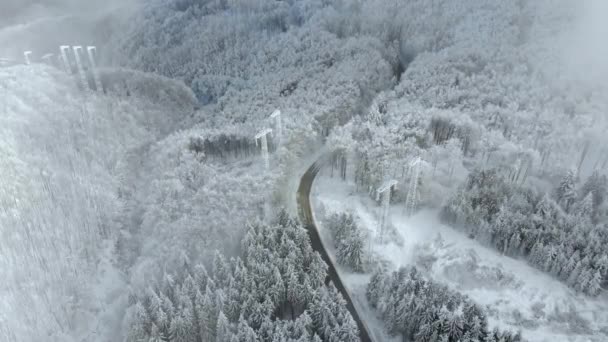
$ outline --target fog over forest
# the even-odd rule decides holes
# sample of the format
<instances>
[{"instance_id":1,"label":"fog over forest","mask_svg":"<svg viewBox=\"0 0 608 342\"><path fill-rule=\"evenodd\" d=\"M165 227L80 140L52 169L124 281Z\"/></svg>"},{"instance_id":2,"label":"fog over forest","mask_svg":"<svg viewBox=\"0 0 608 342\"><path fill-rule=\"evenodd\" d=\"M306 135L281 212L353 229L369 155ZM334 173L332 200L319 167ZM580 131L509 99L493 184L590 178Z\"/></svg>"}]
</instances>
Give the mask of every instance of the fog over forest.
<instances>
[{"instance_id":1,"label":"fog over forest","mask_svg":"<svg viewBox=\"0 0 608 342\"><path fill-rule=\"evenodd\" d=\"M58 341L63 342L296 342L308 341L501 342L608 341L608 20L608 2L603 0L105 0L0 0L0 342Z\"/></svg>"}]
</instances>

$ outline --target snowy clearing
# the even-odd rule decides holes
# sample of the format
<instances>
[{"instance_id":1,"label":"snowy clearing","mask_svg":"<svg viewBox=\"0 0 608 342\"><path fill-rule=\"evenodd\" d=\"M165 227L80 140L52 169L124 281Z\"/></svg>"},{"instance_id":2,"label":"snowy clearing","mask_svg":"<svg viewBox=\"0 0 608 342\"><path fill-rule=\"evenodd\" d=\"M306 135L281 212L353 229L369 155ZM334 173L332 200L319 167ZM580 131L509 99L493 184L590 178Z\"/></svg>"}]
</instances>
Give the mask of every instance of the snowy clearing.
<instances>
[{"instance_id":1,"label":"snowy clearing","mask_svg":"<svg viewBox=\"0 0 608 342\"><path fill-rule=\"evenodd\" d=\"M330 239L328 232L323 229L323 217L333 212L348 211L355 213L360 225L375 237L372 252L376 257L388 261L390 267L398 268L410 264L426 269L431 278L467 295L487 310L491 325L521 331L529 341L605 341L608 333L608 302L605 297L594 299L578 294L559 281L530 266L524 261L504 256L440 222L436 210L423 210L410 218L405 215L402 205L391 207L391 220L396 234L387 233L384 239L386 243L380 244L378 234L380 207L370 199L355 193L355 186L320 174L313 188L313 202L319 228L324 239ZM365 286L370 276L353 274L343 268L339 268L343 280L358 299L365 303ZM332 244L326 240L326 246ZM437 240L439 234L442 241Z\"/></svg>"}]
</instances>

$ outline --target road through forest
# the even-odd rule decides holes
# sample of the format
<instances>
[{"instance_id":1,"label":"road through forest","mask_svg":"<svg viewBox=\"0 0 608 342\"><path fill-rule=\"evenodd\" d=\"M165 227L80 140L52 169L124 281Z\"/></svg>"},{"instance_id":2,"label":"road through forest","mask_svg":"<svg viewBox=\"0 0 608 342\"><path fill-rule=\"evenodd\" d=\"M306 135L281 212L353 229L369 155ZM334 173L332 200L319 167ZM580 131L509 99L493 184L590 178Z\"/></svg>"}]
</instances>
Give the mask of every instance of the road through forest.
<instances>
[{"instance_id":1,"label":"road through forest","mask_svg":"<svg viewBox=\"0 0 608 342\"><path fill-rule=\"evenodd\" d=\"M322 165L323 156L310 166L300 180L297 195L298 210L301 222L307 230L314 250L319 252L325 262L328 266L328 275L326 279L328 285L331 281L342 295L346 301L348 309L356 323L360 332L360 337L362 342L372 342L367 326L361 319L354 305L350 295L344 286L328 253L322 243L318 228L315 223L310 200L310 195L313 183Z\"/></svg>"}]
</instances>

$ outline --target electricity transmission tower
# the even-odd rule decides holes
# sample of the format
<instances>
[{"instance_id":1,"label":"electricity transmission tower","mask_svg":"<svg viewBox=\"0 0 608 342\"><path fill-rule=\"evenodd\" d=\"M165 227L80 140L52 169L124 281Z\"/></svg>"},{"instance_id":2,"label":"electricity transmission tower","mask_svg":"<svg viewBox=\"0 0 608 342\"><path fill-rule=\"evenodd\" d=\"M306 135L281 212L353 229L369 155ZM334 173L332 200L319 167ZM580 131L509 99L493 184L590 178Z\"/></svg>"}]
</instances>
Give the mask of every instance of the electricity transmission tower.
<instances>
[{"instance_id":1,"label":"electricity transmission tower","mask_svg":"<svg viewBox=\"0 0 608 342\"><path fill-rule=\"evenodd\" d=\"M420 174L420 168L422 161L420 157L415 157L417 158L410 163L410 181L407 194L406 199L405 207L407 215L410 216L414 213L417 205L417 191L418 181Z\"/></svg>"},{"instance_id":2,"label":"electricity transmission tower","mask_svg":"<svg viewBox=\"0 0 608 342\"><path fill-rule=\"evenodd\" d=\"M261 146L262 157L264 160L266 170L268 171L270 167L269 158L268 141L267 136L272 133L272 129L268 128L261 131L255 135L255 138L256 146L258 146L258 140L260 140Z\"/></svg>"},{"instance_id":3,"label":"electricity transmission tower","mask_svg":"<svg viewBox=\"0 0 608 342\"><path fill-rule=\"evenodd\" d=\"M87 51L89 62L89 63L94 80L95 86L97 91L99 92L103 92L103 88L97 68L95 57L97 51L95 46L87 46Z\"/></svg>"},{"instance_id":4,"label":"electricity transmission tower","mask_svg":"<svg viewBox=\"0 0 608 342\"><path fill-rule=\"evenodd\" d=\"M70 46L68 45L61 45L60 48L61 58L62 62L65 72L71 74L72 72L70 63L69 58L67 52L70 48Z\"/></svg>"},{"instance_id":5,"label":"electricity transmission tower","mask_svg":"<svg viewBox=\"0 0 608 342\"><path fill-rule=\"evenodd\" d=\"M395 180L389 180L382 185L377 191L377 201L382 196L381 200L382 214L380 228L380 243L382 243L384 235L385 230L389 220L390 204L391 193L391 189L399 183Z\"/></svg>"},{"instance_id":6,"label":"electricity transmission tower","mask_svg":"<svg viewBox=\"0 0 608 342\"><path fill-rule=\"evenodd\" d=\"M53 60L54 54L50 53L48 53L41 57L41 58L43 62L50 66L52 66L54 65Z\"/></svg>"},{"instance_id":7,"label":"electricity transmission tower","mask_svg":"<svg viewBox=\"0 0 608 342\"><path fill-rule=\"evenodd\" d=\"M82 63L80 53L83 49L82 46L73 46L73 50L75 58L77 68L79 76L80 76L81 84L83 88L83 91L87 92L89 89L87 77Z\"/></svg>"},{"instance_id":8,"label":"electricity transmission tower","mask_svg":"<svg viewBox=\"0 0 608 342\"><path fill-rule=\"evenodd\" d=\"M25 62L26 65L30 65L31 63L30 56L32 53L32 51L26 51L22 54L24 54L24 58Z\"/></svg>"},{"instance_id":9,"label":"electricity transmission tower","mask_svg":"<svg viewBox=\"0 0 608 342\"><path fill-rule=\"evenodd\" d=\"M270 118L274 119L276 132L277 144L280 145L282 141L282 124L281 111L277 109L271 114Z\"/></svg>"}]
</instances>

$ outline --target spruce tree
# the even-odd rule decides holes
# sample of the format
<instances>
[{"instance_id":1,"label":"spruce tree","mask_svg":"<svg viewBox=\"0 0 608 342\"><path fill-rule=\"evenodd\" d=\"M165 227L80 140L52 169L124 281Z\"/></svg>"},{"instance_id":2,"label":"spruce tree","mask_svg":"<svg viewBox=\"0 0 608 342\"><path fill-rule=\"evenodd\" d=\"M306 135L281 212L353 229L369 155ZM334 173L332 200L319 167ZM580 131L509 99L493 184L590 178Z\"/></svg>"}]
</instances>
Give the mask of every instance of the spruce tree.
<instances>
[{"instance_id":1,"label":"spruce tree","mask_svg":"<svg viewBox=\"0 0 608 342\"><path fill-rule=\"evenodd\" d=\"M220 311L218 317L216 331L216 337L215 341L218 342L231 342L232 337L232 333L230 328L230 324L224 313Z\"/></svg>"},{"instance_id":2,"label":"spruce tree","mask_svg":"<svg viewBox=\"0 0 608 342\"><path fill-rule=\"evenodd\" d=\"M591 194L593 199L593 203L595 207L602 205L605 199L608 186L608 181L605 175L601 175L596 169L588 178L585 182L581 188L581 196L585 197L589 194Z\"/></svg>"},{"instance_id":3,"label":"spruce tree","mask_svg":"<svg viewBox=\"0 0 608 342\"><path fill-rule=\"evenodd\" d=\"M127 342L138 342L144 340L147 335L147 332L152 323L143 305L138 301L130 311L131 315L131 323L129 331L127 337Z\"/></svg>"},{"instance_id":4,"label":"spruce tree","mask_svg":"<svg viewBox=\"0 0 608 342\"><path fill-rule=\"evenodd\" d=\"M238 341L241 342L256 342L257 338L257 335L254 330L250 327L242 316L239 319L236 336Z\"/></svg>"},{"instance_id":5,"label":"spruce tree","mask_svg":"<svg viewBox=\"0 0 608 342\"><path fill-rule=\"evenodd\" d=\"M336 258L339 264L346 266L357 272L363 272L363 264L364 242L358 230L353 229L346 232L344 236L337 246Z\"/></svg>"},{"instance_id":6,"label":"spruce tree","mask_svg":"<svg viewBox=\"0 0 608 342\"><path fill-rule=\"evenodd\" d=\"M178 342L191 342L193 341L192 337L194 336L192 333L191 327L187 324L182 315L178 315L171 320L170 331L171 341Z\"/></svg>"},{"instance_id":7,"label":"spruce tree","mask_svg":"<svg viewBox=\"0 0 608 342\"><path fill-rule=\"evenodd\" d=\"M596 296L600 293L601 289L602 277L599 270L594 273L594 274L589 281L585 290L586 293L592 296Z\"/></svg>"},{"instance_id":8,"label":"spruce tree","mask_svg":"<svg viewBox=\"0 0 608 342\"><path fill-rule=\"evenodd\" d=\"M212 322L213 309L211 306L211 301L206 291L204 296L199 290L197 293L195 300L195 309L196 315L198 319L198 325L199 329L198 333L202 340L211 340L215 337L211 334L214 329L211 328Z\"/></svg>"},{"instance_id":9,"label":"spruce tree","mask_svg":"<svg viewBox=\"0 0 608 342\"><path fill-rule=\"evenodd\" d=\"M570 170L562 179L557 189L556 194L558 202L563 206L566 211L568 211L577 198L576 189L575 182L576 184L576 174L574 170Z\"/></svg>"},{"instance_id":10,"label":"spruce tree","mask_svg":"<svg viewBox=\"0 0 608 342\"><path fill-rule=\"evenodd\" d=\"M582 199L576 206L573 210L573 215L577 218L579 223L585 226L590 225L593 215L594 210L593 195L594 194L590 193Z\"/></svg>"},{"instance_id":11,"label":"spruce tree","mask_svg":"<svg viewBox=\"0 0 608 342\"><path fill-rule=\"evenodd\" d=\"M581 262L577 262L577 263L574 269L571 273L567 281L567 284L571 287L575 287L575 286L578 282L579 276L581 275L583 267Z\"/></svg>"},{"instance_id":12,"label":"spruce tree","mask_svg":"<svg viewBox=\"0 0 608 342\"><path fill-rule=\"evenodd\" d=\"M169 339L164 335L161 332L161 331L157 325L153 323L151 327L150 336L147 342L164 342Z\"/></svg>"},{"instance_id":13,"label":"spruce tree","mask_svg":"<svg viewBox=\"0 0 608 342\"><path fill-rule=\"evenodd\" d=\"M220 252L216 250L214 255L213 264L213 279L216 284L220 287L224 287L228 285L231 277L230 272L230 268L224 257Z\"/></svg>"}]
</instances>

